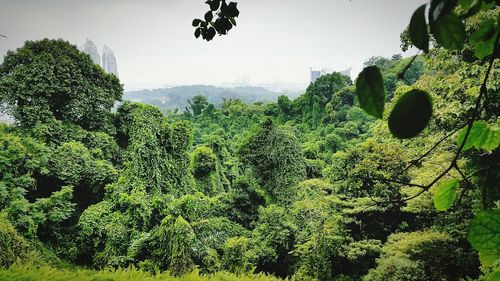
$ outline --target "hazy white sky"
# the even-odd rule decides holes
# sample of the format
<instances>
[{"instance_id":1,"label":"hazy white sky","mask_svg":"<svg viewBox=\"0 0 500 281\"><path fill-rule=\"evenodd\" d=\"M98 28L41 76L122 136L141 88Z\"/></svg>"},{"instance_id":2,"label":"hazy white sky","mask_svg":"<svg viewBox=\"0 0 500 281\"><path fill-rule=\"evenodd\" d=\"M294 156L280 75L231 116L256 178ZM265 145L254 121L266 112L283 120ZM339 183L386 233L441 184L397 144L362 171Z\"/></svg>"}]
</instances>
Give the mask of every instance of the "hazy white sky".
<instances>
[{"instance_id":1,"label":"hazy white sky","mask_svg":"<svg viewBox=\"0 0 500 281\"><path fill-rule=\"evenodd\" d=\"M193 18L202 17L209 7L201 0L0 0L0 33L9 37L0 39L0 56L4 56L7 50L21 47L24 41L45 38L63 38L79 46L87 38L94 40L101 53L103 44L110 46L115 52L121 81L129 88L138 87L154 87L170 84L217 84L225 82L234 82L240 77L247 77L251 83L273 82L278 79L284 83L305 83L309 81L308 66L341 68L350 66L356 74L366 59L374 55L389 56L400 51L399 33L407 26L412 13L424 0L236 0L240 13L237 27L230 31L228 36L217 37L209 43L193 37L194 28L190 26Z\"/></svg>"}]
</instances>

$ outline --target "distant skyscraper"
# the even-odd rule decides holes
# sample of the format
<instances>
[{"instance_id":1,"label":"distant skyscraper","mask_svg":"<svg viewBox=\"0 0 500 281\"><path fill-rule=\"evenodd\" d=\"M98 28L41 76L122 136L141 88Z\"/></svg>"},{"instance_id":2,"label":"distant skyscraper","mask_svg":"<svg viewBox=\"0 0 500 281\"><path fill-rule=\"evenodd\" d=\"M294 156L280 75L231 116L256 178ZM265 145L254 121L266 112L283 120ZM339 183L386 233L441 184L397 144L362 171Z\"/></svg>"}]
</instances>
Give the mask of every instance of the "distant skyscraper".
<instances>
[{"instance_id":1,"label":"distant skyscraper","mask_svg":"<svg viewBox=\"0 0 500 281\"><path fill-rule=\"evenodd\" d=\"M310 73L310 82L313 83L314 83L316 79L317 79L323 75L328 74L334 72L334 71L332 68L317 68L309 67ZM350 77L351 68L348 68L348 69L337 71L335 71L343 75Z\"/></svg>"},{"instance_id":2,"label":"distant skyscraper","mask_svg":"<svg viewBox=\"0 0 500 281\"><path fill-rule=\"evenodd\" d=\"M102 59L102 66L106 72L111 73L117 76L118 78L118 74L116 58L113 52L108 46L104 45Z\"/></svg>"},{"instance_id":3,"label":"distant skyscraper","mask_svg":"<svg viewBox=\"0 0 500 281\"><path fill-rule=\"evenodd\" d=\"M322 75L323 75L324 71L320 70L311 70L310 73L310 82L312 83Z\"/></svg>"},{"instance_id":4,"label":"distant skyscraper","mask_svg":"<svg viewBox=\"0 0 500 281\"><path fill-rule=\"evenodd\" d=\"M85 43L81 46L80 45L80 50L88 54L91 58L94 63L98 65L101 65L101 59L98 50L96 46L91 40L87 39Z\"/></svg>"},{"instance_id":5,"label":"distant skyscraper","mask_svg":"<svg viewBox=\"0 0 500 281\"><path fill-rule=\"evenodd\" d=\"M344 75L350 77L350 75L352 68L350 68L340 71L339 72Z\"/></svg>"}]
</instances>

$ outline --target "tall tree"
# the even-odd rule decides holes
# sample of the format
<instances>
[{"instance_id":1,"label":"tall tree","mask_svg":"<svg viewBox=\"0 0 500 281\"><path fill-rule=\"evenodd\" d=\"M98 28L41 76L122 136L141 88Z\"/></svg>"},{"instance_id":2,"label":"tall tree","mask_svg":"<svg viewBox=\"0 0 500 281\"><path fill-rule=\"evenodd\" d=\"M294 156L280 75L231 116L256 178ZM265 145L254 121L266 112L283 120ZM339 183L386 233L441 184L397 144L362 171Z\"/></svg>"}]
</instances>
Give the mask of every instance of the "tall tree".
<instances>
[{"instance_id":1,"label":"tall tree","mask_svg":"<svg viewBox=\"0 0 500 281\"><path fill-rule=\"evenodd\" d=\"M294 193L294 185L304 179L306 175L305 162L298 138L293 131L275 125L272 120L268 119L262 123L258 131L248 139L242 146L239 151L242 161L252 167L253 171L261 186L265 188L269 195L278 202L284 204L293 200Z\"/></svg>"},{"instance_id":2,"label":"tall tree","mask_svg":"<svg viewBox=\"0 0 500 281\"><path fill-rule=\"evenodd\" d=\"M110 126L111 116L111 109L116 101L121 100L123 89L117 77L113 75L105 73L103 69L92 62L91 58L66 41L44 39L39 41L27 41L24 46L14 51L8 51L0 68L0 103L7 104L7 109L22 127L29 127L55 119L77 124L86 129L93 130L101 130Z\"/></svg>"}]
</instances>

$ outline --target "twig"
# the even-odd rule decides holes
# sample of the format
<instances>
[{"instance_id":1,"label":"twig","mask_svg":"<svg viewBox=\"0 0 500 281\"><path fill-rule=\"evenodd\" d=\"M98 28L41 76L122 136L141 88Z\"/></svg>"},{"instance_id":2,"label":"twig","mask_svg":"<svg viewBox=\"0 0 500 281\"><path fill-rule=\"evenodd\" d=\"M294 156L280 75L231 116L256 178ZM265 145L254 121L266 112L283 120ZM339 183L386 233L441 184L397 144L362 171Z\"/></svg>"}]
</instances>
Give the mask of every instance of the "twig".
<instances>
[{"instance_id":1,"label":"twig","mask_svg":"<svg viewBox=\"0 0 500 281\"><path fill-rule=\"evenodd\" d=\"M417 53L417 54L414 55L410 61L400 73L398 73L398 76L397 76L399 80L403 80L404 78L404 76L406 72L413 63L419 54L420 53L420 49Z\"/></svg>"},{"instance_id":2,"label":"twig","mask_svg":"<svg viewBox=\"0 0 500 281\"><path fill-rule=\"evenodd\" d=\"M365 180L380 181L396 183L402 185L411 186L416 187L425 188L425 186L420 184L417 184L409 183L393 179L383 178L369 178L357 176L355 177L361 179Z\"/></svg>"},{"instance_id":3,"label":"twig","mask_svg":"<svg viewBox=\"0 0 500 281\"><path fill-rule=\"evenodd\" d=\"M456 203L455 206L459 206L463 198L467 192L467 191L473 187L473 185L457 165L455 165L455 168L463 178L467 185L463 188L459 198Z\"/></svg>"},{"instance_id":4,"label":"twig","mask_svg":"<svg viewBox=\"0 0 500 281\"><path fill-rule=\"evenodd\" d=\"M418 158L414 160L411 160L409 165L403 170L403 173L413 166L418 164L419 163L426 157L444 141L466 126L469 123L464 123L453 131L446 135L433 145L428 151L423 154Z\"/></svg>"}]
</instances>

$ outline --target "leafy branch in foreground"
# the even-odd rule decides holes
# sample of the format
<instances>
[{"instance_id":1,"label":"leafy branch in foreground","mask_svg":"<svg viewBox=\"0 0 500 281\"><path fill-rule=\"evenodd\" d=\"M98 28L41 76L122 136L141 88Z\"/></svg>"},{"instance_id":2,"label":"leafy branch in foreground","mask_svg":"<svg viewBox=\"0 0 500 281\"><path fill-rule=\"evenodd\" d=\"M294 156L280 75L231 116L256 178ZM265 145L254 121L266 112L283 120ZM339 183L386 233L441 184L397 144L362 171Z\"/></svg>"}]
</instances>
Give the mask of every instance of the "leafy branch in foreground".
<instances>
[{"instance_id":1,"label":"leafy branch in foreground","mask_svg":"<svg viewBox=\"0 0 500 281\"><path fill-rule=\"evenodd\" d=\"M196 38L203 37L201 38L207 41L211 41L214 38L216 34L222 35L226 35L236 24L236 19L239 15L239 11L237 8L237 3L233 2L226 3L226 0L208 0L204 3L209 4L210 10L206 12L204 16L204 20L198 18L193 20L192 25L194 27L196 27L194 34Z\"/></svg>"},{"instance_id":2,"label":"leafy branch in foreground","mask_svg":"<svg viewBox=\"0 0 500 281\"><path fill-rule=\"evenodd\" d=\"M379 202L372 199L376 204L395 203L401 203L415 198L430 190L433 186L439 182L453 169L457 170L460 175L467 185L463 190L459 200L463 197L468 189L472 188L472 184L458 166L457 162L462 153L470 148L483 149L490 153L500 145L500 128L491 126L484 121L478 121L487 101L488 95L487 84L498 54L498 46L500 34L500 17L495 20L485 20L470 37L469 42L474 49L475 56L480 60L489 56L488 67L480 88L479 94L475 100L475 105L467 122L446 135L436 143L426 152L411 162L404 171L416 166L443 142L459 132L456 143L458 147L449 165L428 184L424 185L413 184L385 178L372 178L367 180L389 182L421 188L416 194L405 198ZM429 52L430 35L432 34L438 47L441 46L451 51L463 49L466 39L465 27L461 18L454 12L458 1L432 0L429 5L429 12L427 20L425 14L426 4L422 5L414 12L409 25L409 36L412 45L425 52ZM401 139L412 138L416 136L427 127L432 115L432 102L429 95L424 91L417 89L413 89L404 94L396 103L388 119L389 128L393 136ZM478 214L471 224L468 238L474 248L480 252L481 260L483 264L492 263L500 257L500 212L496 209L491 211L485 211ZM361 108L366 112L378 118L382 118L385 100L383 80L375 74L379 73L377 66L371 66L362 71L356 82L357 93ZM459 182L457 178L440 182L434 193L434 205L438 211L446 211L455 203ZM460 1L460 8L464 11L463 17L469 17L481 11L495 8L495 1L485 0L483 1ZM481 188L483 210L488 208L485 198L485 188ZM415 55L407 66L398 77L400 79L416 57ZM379 108L377 112L373 115L373 108Z\"/></svg>"}]
</instances>

